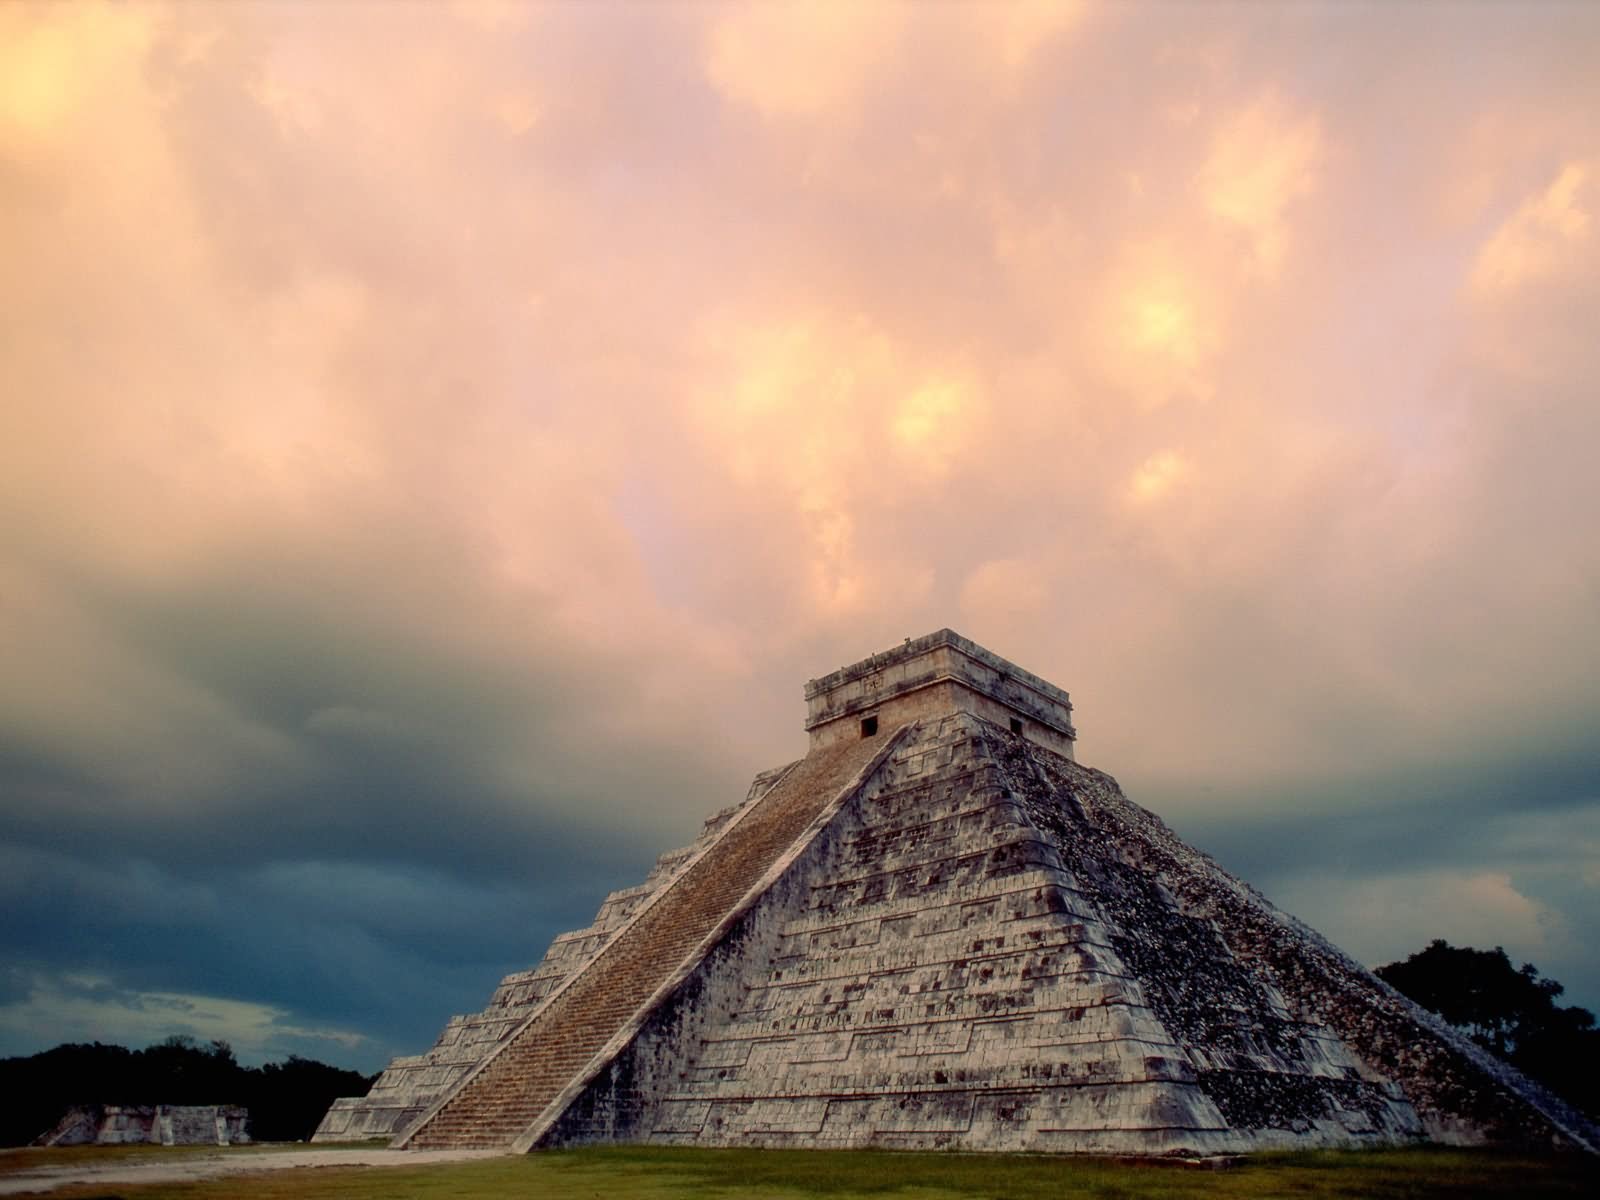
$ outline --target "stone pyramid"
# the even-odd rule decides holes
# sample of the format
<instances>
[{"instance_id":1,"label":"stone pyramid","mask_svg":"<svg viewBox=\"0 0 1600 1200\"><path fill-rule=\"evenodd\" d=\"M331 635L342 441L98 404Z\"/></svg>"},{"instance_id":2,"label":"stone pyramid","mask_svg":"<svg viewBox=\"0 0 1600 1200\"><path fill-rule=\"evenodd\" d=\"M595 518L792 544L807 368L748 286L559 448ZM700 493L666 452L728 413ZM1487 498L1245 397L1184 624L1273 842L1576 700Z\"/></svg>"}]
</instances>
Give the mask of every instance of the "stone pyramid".
<instances>
[{"instance_id":1,"label":"stone pyramid","mask_svg":"<svg viewBox=\"0 0 1600 1200\"><path fill-rule=\"evenodd\" d=\"M590 927L558 937L537 968L506 977L483 1013L453 1018L427 1054L394 1060L366 1097L335 1101L316 1135L319 1141L389 1135L396 1146L533 1148L599 1142L1206 1155L1288 1147L1429 1140L1600 1148L1600 1133L1580 1115L1403 998L1338 949L1175 837L1159 819L1125 799L1112 777L1076 763L1068 693L945 629L807 684L809 754L756 778L744 803L715 814L694 844L663 856L641 886L610 894Z\"/></svg>"}]
</instances>

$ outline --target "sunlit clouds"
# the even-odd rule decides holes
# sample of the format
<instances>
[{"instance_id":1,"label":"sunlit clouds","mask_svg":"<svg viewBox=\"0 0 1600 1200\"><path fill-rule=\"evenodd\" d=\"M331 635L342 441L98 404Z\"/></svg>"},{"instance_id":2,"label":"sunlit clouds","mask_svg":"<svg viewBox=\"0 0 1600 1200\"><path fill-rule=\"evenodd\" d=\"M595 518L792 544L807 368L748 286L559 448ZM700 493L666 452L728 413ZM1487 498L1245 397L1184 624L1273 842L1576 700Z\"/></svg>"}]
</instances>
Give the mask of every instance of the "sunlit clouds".
<instances>
[{"instance_id":1,"label":"sunlit clouds","mask_svg":"<svg viewBox=\"0 0 1600 1200\"><path fill-rule=\"evenodd\" d=\"M1472 282L1485 293L1527 285L1583 262L1585 244L1593 235L1593 210L1600 196L1590 164L1571 162L1564 164L1550 185L1529 199L1495 231L1483 247L1473 268Z\"/></svg>"},{"instance_id":2,"label":"sunlit clouds","mask_svg":"<svg viewBox=\"0 0 1600 1200\"><path fill-rule=\"evenodd\" d=\"M712 18L706 37L706 76L721 93L738 103L747 104L770 116L816 117L853 104L894 50L911 11L901 4L858 5L832 0L811 4L779 0L772 4L725 7Z\"/></svg>"},{"instance_id":3,"label":"sunlit clouds","mask_svg":"<svg viewBox=\"0 0 1600 1200\"><path fill-rule=\"evenodd\" d=\"M1247 239L1255 269L1270 279L1278 274L1289 248L1289 214L1294 201L1312 190L1322 151L1320 130L1315 116L1297 116L1285 111L1282 101L1270 94L1229 115L1218 128L1198 183L1208 209L1216 218L1236 226Z\"/></svg>"},{"instance_id":4,"label":"sunlit clouds","mask_svg":"<svg viewBox=\"0 0 1600 1200\"><path fill-rule=\"evenodd\" d=\"M1188 465L1178 453L1168 450L1152 456L1143 463L1133 475L1131 486L1132 498L1137 502L1145 503L1157 501L1169 495L1187 473Z\"/></svg>"},{"instance_id":5,"label":"sunlit clouds","mask_svg":"<svg viewBox=\"0 0 1600 1200\"><path fill-rule=\"evenodd\" d=\"M15 1050L69 1036L142 1037L171 997L187 998L263 1048L358 1034L368 1067L466 1006L742 791L753 773L799 754L803 680L947 624L1072 691L1087 761L1368 959L1443 937L1495 940L1600 1003L1590 833L1600 782L1600 573L1596 306L1600 292L1600 10L1580 5L1115 5L1001 1L927 4L5 4L0 24L0 848L37 871L5 897L12 930L45 905L80 931L56 944L17 932L0 1021ZM238 878L273 919L254 948L227 938L222 893ZM444 915L424 934L388 923L389 906L428 907ZM326 929L298 897L330 888L346 907ZM193 921L154 901L162 894L209 897ZM1416 918L1384 934L1374 896ZM47 1012L69 1001L77 1025L50 1032ZM1513 848L1516 827L1540 830L1538 851ZM1336 856L1354 821L1373 839Z\"/></svg>"},{"instance_id":6,"label":"sunlit clouds","mask_svg":"<svg viewBox=\"0 0 1600 1200\"><path fill-rule=\"evenodd\" d=\"M1010 89L1028 71L1036 52L1072 33L1086 17L1086 6L1078 0L1024 0L996 5L954 4L931 7L895 0L871 4L848 3L843 0L776 0L767 4L718 6L707 24L704 40L704 73L714 88L733 103L751 108L767 118L815 121L824 118L849 120L872 102L873 93L922 74L927 58L963 60L963 69L975 71L996 87Z\"/></svg>"}]
</instances>

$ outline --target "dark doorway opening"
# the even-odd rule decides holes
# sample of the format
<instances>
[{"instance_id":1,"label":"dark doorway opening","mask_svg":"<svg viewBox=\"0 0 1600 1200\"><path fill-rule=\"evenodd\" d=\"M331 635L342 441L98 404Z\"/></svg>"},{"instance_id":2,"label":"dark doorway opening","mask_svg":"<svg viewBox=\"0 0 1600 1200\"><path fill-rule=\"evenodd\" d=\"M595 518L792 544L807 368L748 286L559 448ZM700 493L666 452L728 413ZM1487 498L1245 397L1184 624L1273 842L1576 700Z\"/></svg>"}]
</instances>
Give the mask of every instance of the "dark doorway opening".
<instances>
[{"instance_id":1,"label":"dark doorway opening","mask_svg":"<svg viewBox=\"0 0 1600 1200\"><path fill-rule=\"evenodd\" d=\"M1021 719L1013 717L1009 721L1011 733L1020 735L1023 731L1023 723Z\"/></svg>"},{"instance_id":2,"label":"dark doorway opening","mask_svg":"<svg viewBox=\"0 0 1600 1200\"><path fill-rule=\"evenodd\" d=\"M878 731L878 717L875 715L861 719L860 725L862 738L869 738L875 736Z\"/></svg>"}]
</instances>

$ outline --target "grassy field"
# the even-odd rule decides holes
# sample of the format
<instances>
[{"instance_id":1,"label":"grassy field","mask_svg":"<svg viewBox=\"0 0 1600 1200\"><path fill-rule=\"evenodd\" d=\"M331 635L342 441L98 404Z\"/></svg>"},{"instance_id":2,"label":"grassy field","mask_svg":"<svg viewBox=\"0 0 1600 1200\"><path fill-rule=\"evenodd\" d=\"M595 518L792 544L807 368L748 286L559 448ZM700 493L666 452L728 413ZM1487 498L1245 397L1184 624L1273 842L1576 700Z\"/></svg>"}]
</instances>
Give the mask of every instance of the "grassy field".
<instances>
[{"instance_id":1,"label":"grassy field","mask_svg":"<svg viewBox=\"0 0 1600 1200\"><path fill-rule=\"evenodd\" d=\"M679 1150L660 1148L600 1148L422 1167L301 1169L178 1184L91 1186L51 1191L60 1200L115 1196L131 1200L320 1200L501 1200L512 1197L617 1200L676 1200L707 1196L767 1200L872 1197L888 1200L1041 1200L1058 1197L1146 1200L1209 1197L1580 1197L1600 1197L1600 1162L1574 1156L1534 1159L1484 1152L1429 1149L1266 1155L1222 1169L1061 1158L913 1153ZM66 1165L69 1155L94 1155L89 1151L18 1151L0 1155L0 1176L33 1166ZM242 1150L229 1153L260 1154L271 1150Z\"/></svg>"}]
</instances>

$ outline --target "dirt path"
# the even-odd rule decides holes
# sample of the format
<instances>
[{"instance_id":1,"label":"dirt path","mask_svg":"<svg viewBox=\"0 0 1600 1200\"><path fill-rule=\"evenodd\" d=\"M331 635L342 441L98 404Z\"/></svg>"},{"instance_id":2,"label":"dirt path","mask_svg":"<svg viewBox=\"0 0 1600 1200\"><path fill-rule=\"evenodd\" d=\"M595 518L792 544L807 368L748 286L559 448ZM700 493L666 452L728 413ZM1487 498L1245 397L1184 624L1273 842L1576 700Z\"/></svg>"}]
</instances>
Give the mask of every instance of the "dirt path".
<instances>
[{"instance_id":1,"label":"dirt path","mask_svg":"<svg viewBox=\"0 0 1600 1200\"><path fill-rule=\"evenodd\" d=\"M192 1181L248 1173L310 1167L365 1166L410 1166L493 1157L502 1151L466 1150L400 1151L381 1149L331 1149L273 1152L240 1151L166 1158L118 1157L99 1164L81 1160L65 1165L28 1167L0 1176L0 1196L37 1194L72 1185L148 1184Z\"/></svg>"}]
</instances>

